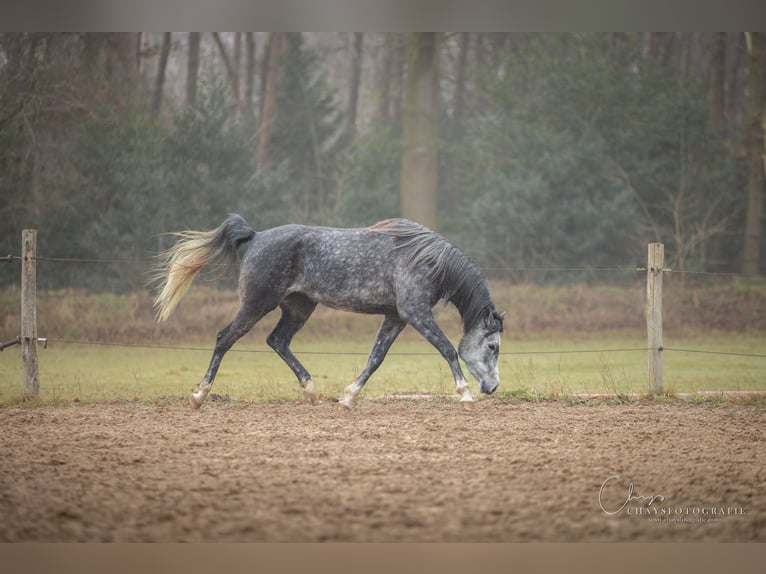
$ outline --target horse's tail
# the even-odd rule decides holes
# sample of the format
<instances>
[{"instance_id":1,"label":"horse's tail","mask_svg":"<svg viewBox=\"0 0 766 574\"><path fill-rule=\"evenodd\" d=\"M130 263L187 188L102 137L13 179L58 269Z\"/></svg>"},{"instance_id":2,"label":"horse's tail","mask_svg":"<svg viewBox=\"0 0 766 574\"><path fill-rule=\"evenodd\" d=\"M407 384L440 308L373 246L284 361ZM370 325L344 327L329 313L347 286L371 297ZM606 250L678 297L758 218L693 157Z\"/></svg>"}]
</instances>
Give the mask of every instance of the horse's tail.
<instances>
[{"instance_id":1,"label":"horse's tail","mask_svg":"<svg viewBox=\"0 0 766 574\"><path fill-rule=\"evenodd\" d=\"M243 244L252 240L255 232L242 217L236 214L231 214L218 228L208 231L186 231L173 234L181 238L175 245L159 255L160 263L157 268L156 279L160 281L161 289L154 302L157 322L167 319L186 293L194 279L204 267L210 264L233 262L237 260L238 250Z\"/></svg>"}]
</instances>

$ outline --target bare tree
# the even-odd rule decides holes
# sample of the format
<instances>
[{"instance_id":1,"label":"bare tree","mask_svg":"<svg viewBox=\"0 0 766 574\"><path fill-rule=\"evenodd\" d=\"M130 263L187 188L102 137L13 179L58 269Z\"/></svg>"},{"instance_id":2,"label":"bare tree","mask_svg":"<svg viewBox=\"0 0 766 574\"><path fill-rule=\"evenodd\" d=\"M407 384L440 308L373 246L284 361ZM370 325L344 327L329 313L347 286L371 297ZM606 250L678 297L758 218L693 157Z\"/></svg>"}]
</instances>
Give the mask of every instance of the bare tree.
<instances>
[{"instance_id":1,"label":"bare tree","mask_svg":"<svg viewBox=\"0 0 766 574\"><path fill-rule=\"evenodd\" d=\"M648 48L648 55L653 58L664 66L669 65L673 53L673 49L675 42L675 33L671 32L653 32L651 33L646 33L644 37L645 47L645 53Z\"/></svg>"},{"instance_id":2,"label":"bare tree","mask_svg":"<svg viewBox=\"0 0 766 574\"><path fill-rule=\"evenodd\" d=\"M162 102L164 85L168 59L171 46L171 32L164 32L163 37L159 60L152 105L152 112L155 116L159 114Z\"/></svg>"},{"instance_id":3,"label":"bare tree","mask_svg":"<svg viewBox=\"0 0 766 574\"><path fill-rule=\"evenodd\" d=\"M761 246L763 226L764 175L766 151L764 133L766 122L764 101L766 97L766 33L748 32L747 35L750 58L747 112L747 145L749 161L749 168L747 194L747 210L744 237L743 262L742 272L746 274L758 274L760 267Z\"/></svg>"},{"instance_id":4,"label":"bare tree","mask_svg":"<svg viewBox=\"0 0 766 574\"><path fill-rule=\"evenodd\" d=\"M470 33L465 32L454 34L454 41L457 51L454 64L454 88L452 100L452 120L449 125L449 136L451 140L459 140L463 135L463 118L466 101L466 73L470 40ZM447 213L451 219L457 216L460 195L456 183L456 170L447 168L445 172L444 184L440 186L444 197L442 201ZM442 38L443 43L446 43L446 38Z\"/></svg>"},{"instance_id":5,"label":"bare tree","mask_svg":"<svg viewBox=\"0 0 766 574\"><path fill-rule=\"evenodd\" d=\"M110 84L113 98L124 106L132 106L138 102L139 77L138 72L139 33L109 33L108 37L106 63L105 62L106 77Z\"/></svg>"},{"instance_id":6,"label":"bare tree","mask_svg":"<svg viewBox=\"0 0 766 574\"><path fill-rule=\"evenodd\" d=\"M692 51L693 33L689 32L683 32L681 35L681 49L679 73L679 82L684 83L689 75L690 66L691 66Z\"/></svg>"},{"instance_id":7,"label":"bare tree","mask_svg":"<svg viewBox=\"0 0 766 574\"><path fill-rule=\"evenodd\" d=\"M376 74L375 99L376 106L375 111L375 122L379 125L387 121L389 116L391 81L392 71L394 56L394 34L390 33L385 33L379 70Z\"/></svg>"},{"instance_id":8,"label":"bare tree","mask_svg":"<svg viewBox=\"0 0 766 574\"><path fill-rule=\"evenodd\" d=\"M452 126L455 133L460 133L464 106L466 79L465 81L467 57L469 47L470 33L459 33L458 40L458 51L455 78L454 103L454 109Z\"/></svg>"},{"instance_id":9,"label":"bare tree","mask_svg":"<svg viewBox=\"0 0 766 574\"><path fill-rule=\"evenodd\" d=\"M268 159L270 142L274 117L276 113L276 103L277 87L279 79L281 53L285 38L285 32L274 32L270 34L268 60L264 86L264 91L260 121L257 155L257 164L260 168L266 165Z\"/></svg>"},{"instance_id":10,"label":"bare tree","mask_svg":"<svg viewBox=\"0 0 766 574\"><path fill-rule=\"evenodd\" d=\"M235 39L234 58L231 58L228 54L219 33L213 33L213 37L225 67L230 88L231 95L238 112L240 109L239 79L239 73L238 60L240 52L239 47L239 33L235 33Z\"/></svg>"},{"instance_id":11,"label":"bare tree","mask_svg":"<svg viewBox=\"0 0 766 574\"><path fill-rule=\"evenodd\" d=\"M349 87L349 99L347 108L344 138L349 145L355 137L358 100L362 71L363 39L363 33L354 33L351 55L351 75Z\"/></svg>"},{"instance_id":12,"label":"bare tree","mask_svg":"<svg viewBox=\"0 0 766 574\"><path fill-rule=\"evenodd\" d=\"M255 71L256 63L255 59L256 53L256 44L254 32L247 32L245 36L246 51L245 52L245 82L244 107L248 117L253 117L254 91Z\"/></svg>"},{"instance_id":13,"label":"bare tree","mask_svg":"<svg viewBox=\"0 0 766 574\"><path fill-rule=\"evenodd\" d=\"M186 85L186 104L193 107L196 103L196 99L198 78L198 73L200 58L200 46L201 32L192 32L189 34L188 45Z\"/></svg>"},{"instance_id":14,"label":"bare tree","mask_svg":"<svg viewBox=\"0 0 766 574\"><path fill-rule=\"evenodd\" d=\"M708 98L710 106L710 117L716 122L721 122L724 118L725 113L726 61L726 48L727 44L725 32L717 32L713 34L710 57L710 61L708 85Z\"/></svg>"},{"instance_id":15,"label":"bare tree","mask_svg":"<svg viewBox=\"0 0 766 574\"><path fill-rule=\"evenodd\" d=\"M404 80L407 57L407 45L406 36L402 34L395 34L393 40L394 59L391 80L391 104L390 119L395 126L401 125L402 115L402 103L404 95Z\"/></svg>"},{"instance_id":16,"label":"bare tree","mask_svg":"<svg viewBox=\"0 0 766 574\"><path fill-rule=\"evenodd\" d=\"M734 125L741 126L743 122L745 103L744 95L745 69L745 58L743 57L746 52L745 39L745 34L735 32L727 34L726 67L726 95L725 114L728 121Z\"/></svg>"},{"instance_id":17,"label":"bare tree","mask_svg":"<svg viewBox=\"0 0 766 574\"><path fill-rule=\"evenodd\" d=\"M404 110L404 133L401 180L401 210L403 216L415 220L432 229L436 229L437 159L438 121L439 109L439 82L438 59L439 33L412 33L409 40Z\"/></svg>"},{"instance_id":18,"label":"bare tree","mask_svg":"<svg viewBox=\"0 0 766 574\"><path fill-rule=\"evenodd\" d=\"M234 46L233 67L235 72L234 77L234 83L233 90L235 93L235 99L237 115L241 116L243 109L243 103L241 90L242 62L242 32L234 32Z\"/></svg>"}]
</instances>

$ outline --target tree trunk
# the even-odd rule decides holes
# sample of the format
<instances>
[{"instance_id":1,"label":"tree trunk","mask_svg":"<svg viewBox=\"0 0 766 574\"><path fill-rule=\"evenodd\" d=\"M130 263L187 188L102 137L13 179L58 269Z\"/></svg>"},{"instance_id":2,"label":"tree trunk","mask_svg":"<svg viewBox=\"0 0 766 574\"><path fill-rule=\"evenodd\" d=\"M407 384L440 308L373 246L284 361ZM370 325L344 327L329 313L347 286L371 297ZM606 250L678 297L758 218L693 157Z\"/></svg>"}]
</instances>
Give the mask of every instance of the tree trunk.
<instances>
[{"instance_id":1,"label":"tree trunk","mask_svg":"<svg viewBox=\"0 0 766 574\"><path fill-rule=\"evenodd\" d=\"M410 37L408 52L408 61L404 108L404 132L401 183L401 210L404 217L414 220L432 229L436 229L437 161L437 152L439 101L438 47L439 43L438 33L413 33Z\"/></svg>"},{"instance_id":2,"label":"tree trunk","mask_svg":"<svg viewBox=\"0 0 766 574\"><path fill-rule=\"evenodd\" d=\"M351 64L351 72L349 98L346 116L345 131L344 138L346 144L351 144L355 138L359 90L362 70L363 33L354 33L353 38Z\"/></svg>"},{"instance_id":3,"label":"tree trunk","mask_svg":"<svg viewBox=\"0 0 766 574\"><path fill-rule=\"evenodd\" d=\"M644 40L644 52L648 50L649 56L662 65L667 66L670 62L673 50L675 39L675 34L671 32L653 32L651 33L645 33Z\"/></svg>"},{"instance_id":4,"label":"tree trunk","mask_svg":"<svg viewBox=\"0 0 766 574\"><path fill-rule=\"evenodd\" d=\"M264 45L264 52L262 58L262 62L259 79L259 105L258 112L259 122L263 115L263 107L265 98L268 70L268 66L273 38L273 34L269 34Z\"/></svg>"},{"instance_id":5,"label":"tree trunk","mask_svg":"<svg viewBox=\"0 0 766 574\"><path fill-rule=\"evenodd\" d=\"M277 86L279 78L280 61L285 32L270 32L268 61L264 88L264 92L260 122L257 155L257 164L259 168L265 166L268 160L270 139L273 126L274 117L276 113L276 104Z\"/></svg>"},{"instance_id":6,"label":"tree trunk","mask_svg":"<svg viewBox=\"0 0 766 574\"><path fill-rule=\"evenodd\" d=\"M201 32L190 32L188 42L187 70L186 81L186 104L193 107L196 103L199 62Z\"/></svg>"},{"instance_id":7,"label":"tree trunk","mask_svg":"<svg viewBox=\"0 0 766 574\"><path fill-rule=\"evenodd\" d=\"M235 98L237 115L241 116L243 110L243 106L241 90L241 83L240 79L242 74L242 32L234 32L234 57L233 57L234 79L233 91L235 92Z\"/></svg>"},{"instance_id":8,"label":"tree trunk","mask_svg":"<svg viewBox=\"0 0 766 574\"><path fill-rule=\"evenodd\" d=\"M248 117L252 119L253 113L254 93L255 71L255 65L256 44L255 37L253 32L247 32L245 37L246 43L245 66L245 83L244 106Z\"/></svg>"},{"instance_id":9,"label":"tree trunk","mask_svg":"<svg viewBox=\"0 0 766 574\"><path fill-rule=\"evenodd\" d=\"M391 121L397 129L401 126L402 112L403 88L406 59L406 48L405 35L396 33L393 38L393 43L394 57L391 90Z\"/></svg>"},{"instance_id":10,"label":"tree trunk","mask_svg":"<svg viewBox=\"0 0 766 574\"><path fill-rule=\"evenodd\" d=\"M220 54L226 70L233 102L239 112L240 106L239 83L239 71L237 67L237 62L232 62L228 55L221 39L219 33L213 33L213 37ZM236 61L238 49L237 45L239 36L235 34L235 59Z\"/></svg>"},{"instance_id":11,"label":"tree trunk","mask_svg":"<svg viewBox=\"0 0 766 574\"><path fill-rule=\"evenodd\" d=\"M395 35L392 33L385 33L381 66L376 83L376 100L375 121L377 125L382 125L389 120L389 108L391 84L392 67L394 58L394 41Z\"/></svg>"},{"instance_id":12,"label":"tree trunk","mask_svg":"<svg viewBox=\"0 0 766 574\"><path fill-rule=\"evenodd\" d=\"M84 34L83 60L86 71L90 73L94 70L102 44L102 34L89 32Z\"/></svg>"},{"instance_id":13,"label":"tree trunk","mask_svg":"<svg viewBox=\"0 0 766 574\"><path fill-rule=\"evenodd\" d=\"M152 107L152 112L155 116L158 115L161 107L167 65L171 44L171 32L164 32L163 38L154 92Z\"/></svg>"},{"instance_id":14,"label":"tree trunk","mask_svg":"<svg viewBox=\"0 0 766 574\"><path fill-rule=\"evenodd\" d=\"M124 107L131 107L137 102L138 86L138 41L139 35L135 33L109 33L108 38L108 48L105 69L105 75L110 84L113 98Z\"/></svg>"},{"instance_id":15,"label":"tree trunk","mask_svg":"<svg viewBox=\"0 0 766 574\"><path fill-rule=\"evenodd\" d=\"M458 142L463 135L463 119L465 104L467 58L470 44L470 33L465 32L457 34L457 57L455 67L455 86L453 98L453 115L450 127L450 139ZM442 188L445 197L443 203L451 221L457 216L459 201L458 187L455 183L455 172L447 161L445 172L444 184Z\"/></svg>"},{"instance_id":16,"label":"tree trunk","mask_svg":"<svg viewBox=\"0 0 766 574\"><path fill-rule=\"evenodd\" d=\"M708 96L710 111L710 117L715 122L723 122L725 113L725 92L726 78L725 74L726 58L726 32L718 32L713 35L710 59L708 90Z\"/></svg>"},{"instance_id":17,"label":"tree trunk","mask_svg":"<svg viewBox=\"0 0 766 574\"><path fill-rule=\"evenodd\" d=\"M456 66L456 75L454 97L454 110L452 126L454 134L458 135L461 131L461 127L464 106L465 82L465 75L468 49L469 45L470 33L465 32L459 34L458 43L458 54Z\"/></svg>"},{"instance_id":18,"label":"tree trunk","mask_svg":"<svg viewBox=\"0 0 766 574\"><path fill-rule=\"evenodd\" d=\"M757 32L748 32L748 46L750 53L749 89L747 111L747 142L749 161L748 196L743 255L743 274L758 274L760 267L760 253L763 225L764 175L766 150L764 146L764 129L766 122L764 115L764 99L766 95L766 34Z\"/></svg>"},{"instance_id":19,"label":"tree trunk","mask_svg":"<svg viewBox=\"0 0 766 574\"><path fill-rule=\"evenodd\" d=\"M142 82L146 83L146 71L145 62L147 58L152 50L149 43L149 37L150 33L140 31L138 41L138 74L140 77ZM152 92L152 103L154 97Z\"/></svg>"},{"instance_id":20,"label":"tree trunk","mask_svg":"<svg viewBox=\"0 0 766 574\"><path fill-rule=\"evenodd\" d=\"M139 87L138 63L139 33L123 33L120 44L120 57L124 72L124 76L123 80L125 88L125 103L130 106L138 104Z\"/></svg>"},{"instance_id":21,"label":"tree trunk","mask_svg":"<svg viewBox=\"0 0 766 574\"><path fill-rule=\"evenodd\" d=\"M745 101L744 94L744 76L741 72L744 67L742 56L746 51L744 34L735 32L727 35L726 88L726 92L725 115L730 125L735 126L742 125L744 114Z\"/></svg>"}]
</instances>

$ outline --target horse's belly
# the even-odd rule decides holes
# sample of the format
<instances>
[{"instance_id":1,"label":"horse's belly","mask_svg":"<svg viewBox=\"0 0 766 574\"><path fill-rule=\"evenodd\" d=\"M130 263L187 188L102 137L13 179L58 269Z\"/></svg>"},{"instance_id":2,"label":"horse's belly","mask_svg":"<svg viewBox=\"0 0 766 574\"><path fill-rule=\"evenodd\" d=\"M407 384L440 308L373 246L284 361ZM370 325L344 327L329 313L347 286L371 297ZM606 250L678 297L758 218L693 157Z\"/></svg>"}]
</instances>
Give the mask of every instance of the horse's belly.
<instances>
[{"instance_id":1,"label":"horse's belly","mask_svg":"<svg viewBox=\"0 0 766 574\"><path fill-rule=\"evenodd\" d=\"M379 304L367 302L346 302L326 301L320 300L319 302L328 307L335 309L352 312L367 314L389 314L396 311L395 305Z\"/></svg>"},{"instance_id":2,"label":"horse's belly","mask_svg":"<svg viewBox=\"0 0 766 574\"><path fill-rule=\"evenodd\" d=\"M396 310L395 294L391 291L386 291L379 289L368 289L358 286L331 292L320 289L312 289L307 286L297 286L290 292L301 292L312 300L334 309L367 314L387 314Z\"/></svg>"}]
</instances>

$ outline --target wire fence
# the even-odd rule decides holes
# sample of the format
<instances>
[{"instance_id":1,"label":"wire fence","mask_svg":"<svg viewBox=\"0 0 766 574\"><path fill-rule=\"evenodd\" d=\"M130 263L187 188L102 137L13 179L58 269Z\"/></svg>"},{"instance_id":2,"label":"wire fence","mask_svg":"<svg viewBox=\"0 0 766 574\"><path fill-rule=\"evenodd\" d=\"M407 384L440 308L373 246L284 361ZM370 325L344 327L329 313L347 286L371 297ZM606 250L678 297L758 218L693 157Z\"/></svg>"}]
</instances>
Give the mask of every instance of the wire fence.
<instances>
[{"instance_id":1,"label":"wire fence","mask_svg":"<svg viewBox=\"0 0 766 574\"><path fill-rule=\"evenodd\" d=\"M663 346L660 350L644 347L616 348L503 351L499 355L508 356L547 355L590 353L646 352L656 350L683 353L690 353L758 358L766 358L766 353L750 353L730 351L680 348ZM586 267L487 267L482 270L488 273L526 273L539 272L562 273L631 273L647 271L646 267L610 267L606 268ZM68 345L83 345L168 350L213 352L211 347L157 345L55 338L48 337L47 342ZM35 256L28 258L43 262L64 263L129 264L146 266L158 264L157 258L134 259L84 258ZM699 270L681 270L663 269L663 271L677 275L712 276L762 280L766 280L766 275L703 271ZM300 355L368 356L369 352L349 351L295 351ZM390 356L436 356L437 350L429 352L389 352ZM24 260L24 256L10 255L0 257L0 262L10 263ZM266 349L233 349L229 352L244 353L273 353ZM225 266L229 264L219 264Z\"/></svg>"},{"instance_id":2,"label":"wire fence","mask_svg":"<svg viewBox=\"0 0 766 574\"><path fill-rule=\"evenodd\" d=\"M96 341L47 338L47 342L54 343L76 345L92 345L99 346L189 351L196 351L213 352L213 347L152 345L148 344L102 342ZM513 356L557 354L592 353L607 353L649 351L648 347L634 347L630 348L578 349L552 350L514 351L499 352L500 356ZM370 352L352 351L317 351L301 350L293 352L297 355L340 356L367 356ZM434 357L439 353L435 350L427 352L398 352L392 351L388 353L389 356ZM253 353L263 353L270 354L274 351L263 349L239 349L233 348L228 352ZM744 354L748 356L760 356L762 355ZM733 354L731 353L716 353L720 354ZM693 351L697 352L707 352L705 351Z\"/></svg>"},{"instance_id":3,"label":"wire fence","mask_svg":"<svg viewBox=\"0 0 766 574\"><path fill-rule=\"evenodd\" d=\"M547 272L556 273L622 273L645 272L647 268L639 265L634 267L558 267L554 266L544 267L481 267L485 273L511 273L515 272L522 273ZM35 256L30 258L42 262L76 263L127 264L144 265L157 265L158 257L134 259L88 258L59 257ZM666 268L662 271L678 275L712 276L747 279L766 280L766 274L750 274L730 272L721 272L698 270L683 270ZM0 256L0 263L4 262L9 263L24 260L23 256L14 255ZM227 263L213 264L223 266L231 266Z\"/></svg>"},{"instance_id":4,"label":"wire fence","mask_svg":"<svg viewBox=\"0 0 766 574\"><path fill-rule=\"evenodd\" d=\"M197 351L211 353L215 350L211 347L159 345L82 340L51 338L46 338L46 342L68 345L82 345L147 349L185 351ZM626 348L567 349L514 351L500 351L499 356L555 355L570 354L645 352L658 350L647 347L630 347ZM727 356L734 356L758 358L766 358L766 354L731 351L721 351L681 348L663 346L660 350L664 352L692 353ZM334 356L368 356L370 352L356 351L322 351L298 350L293 353L299 355ZM386 355L390 356L429 357L438 356L438 352L434 350L429 352L403 352L391 351ZM244 349L232 348L229 353L255 353L272 354L273 350L261 349Z\"/></svg>"}]
</instances>

